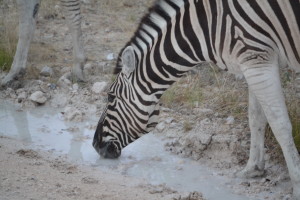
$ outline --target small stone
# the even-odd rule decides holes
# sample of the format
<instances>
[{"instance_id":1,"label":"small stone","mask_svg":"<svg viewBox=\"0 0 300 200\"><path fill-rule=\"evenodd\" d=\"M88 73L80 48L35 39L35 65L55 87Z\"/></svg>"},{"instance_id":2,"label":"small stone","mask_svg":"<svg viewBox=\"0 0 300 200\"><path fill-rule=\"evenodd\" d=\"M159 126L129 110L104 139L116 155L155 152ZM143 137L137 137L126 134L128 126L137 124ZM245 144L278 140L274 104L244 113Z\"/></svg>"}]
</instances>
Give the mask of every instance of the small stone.
<instances>
[{"instance_id":1,"label":"small stone","mask_svg":"<svg viewBox=\"0 0 300 200\"><path fill-rule=\"evenodd\" d=\"M226 123L228 125L229 125L233 124L235 120L233 116L229 116L228 118L227 116Z\"/></svg>"},{"instance_id":2,"label":"small stone","mask_svg":"<svg viewBox=\"0 0 300 200\"><path fill-rule=\"evenodd\" d=\"M19 93L17 99L19 100L17 101L22 101L27 98L27 93L24 91L23 91Z\"/></svg>"},{"instance_id":3,"label":"small stone","mask_svg":"<svg viewBox=\"0 0 300 200\"><path fill-rule=\"evenodd\" d=\"M55 90L57 86L55 86L57 85L53 83L49 83L48 86L51 90Z\"/></svg>"},{"instance_id":4,"label":"small stone","mask_svg":"<svg viewBox=\"0 0 300 200\"><path fill-rule=\"evenodd\" d=\"M165 118L165 122L168 124L169 124L174 121L174 118L170 117L169 116L166 120Z\"/></svg>"},{"instance_id":5,"label":"small stone","mask_svg":"<svg viewBox=\"0 0 300 200\"><path fill-rule=\"evenodd\" d=\"M79 122L83 120L83 113L79 110L76 108L72 108L74 107L67 106L64 111L64 119L67 121L74 121Z\"/></svg>"},{"instance_id":6,"label":"small stone","mask_svg":"<svg viewBox=\"0 0 300 200\"><path fill-rule=\"evenodd\" d=\"M78 83L73 84L73 88L72 86L73 91L78 91L79 87Z\"/></svg>"},{"instance_id":7,"label":"small stone","mask_svg":"<svg viewBox=\"0 0 300 200\"><path fill-rule=\"evenodd\" d=\"M107 85L107 82L97 82L93 84L92 89L93 93L100 94L102 92L103 92Z\"/></svg>"},{"instance_id":8,"label":"small stone","mask_svg":"<svg viewBox=\"0 0 300 200\"><path fill-rule=\"evenodd\" d=\"M29 99L33 101L34 102L41 104L44 104L47 100L47 98L46 98L44 93L40 91L37 91L32 94L31 95Z\"/></svg>"},{"instance_id":9,"label":"small stone","mask_svg":"<svg viewBox=\"0 0 300 200\"><path fill-rule=\"evenodd\" d=\"M205 115L212 114L213 114L213 110L205 108L194 108L193 111L195 114Z\"/></svg>"},{"instance_id":10,"label":"small stone","mask_svg":"<svg viewBox=\"0 0 300 200\"><path fill-rule=\"evenodd\" d=\"M161 132L165 129L166 125L165 127L165 122L163 122L159 123L156 127L156 130L159 132Z\"/></svg>"},{"instance_id":11,"label":"small stone","mask_svg":"<svg viewBox=\"0 0 300 200\"><path fill-rule=\"evenodd\" d=\"M40 73L41 76L45 76L48 77L53 75L53 69L47 66L44 66Z\"/></svg>"},{"instance_id":12,"label":"small stone","mask_svg":"<svg viewBox=\"0 0 300 200\"><path fill-rule=\"evenodd\" d=\"M114 53L109 53L106 57L107 60L109 61L114 60L115 56L114 57Z\"/></svg>"},{"instance_id":13,"label":"small stone","mask_svg":"<svg viewBox=\"0 0 300 200\"><path fill-rule=\"evenodd\" d=\"M12 88L8 88L6 91L6 95L10 97L11 98L17 98L17 96L15 92Z\"/></svg>"},{"instance_id":14,"label":"small stone","mask_svg":"<svg viewBox=\"0 0 300 200\"><path fill-rule=\"evenodd\" d=\"M68 72L66 73L62 76L60 77L57 83L58 85L59 86L63 88L69 88L67 89L71 88L72 83L69 79L69 77L72 75L70 74L72 73Z\"/></svg>"}]
</instances>

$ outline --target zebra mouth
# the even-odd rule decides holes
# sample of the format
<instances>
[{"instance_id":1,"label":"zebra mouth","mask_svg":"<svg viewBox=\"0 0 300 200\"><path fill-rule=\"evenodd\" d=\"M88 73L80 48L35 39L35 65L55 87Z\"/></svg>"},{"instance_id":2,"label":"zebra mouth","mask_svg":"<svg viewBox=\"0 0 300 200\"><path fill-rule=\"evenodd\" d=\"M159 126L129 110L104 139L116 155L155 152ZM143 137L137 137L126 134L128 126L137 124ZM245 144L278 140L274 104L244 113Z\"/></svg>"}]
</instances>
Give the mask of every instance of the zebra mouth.
<instances>
[{"instance_id":1,"label":"zebra mouth","mask_svg":"<svg viewBox=\"0 0 300 200\"><path fill-rule=\"evenodd\" d=\"M113 142L103 142L101 145L97 144L98 145L94 145L94 147L100 156L105 157L103 158L115 159L119 157L120 157L121 153L121 152Z\"/></svg>"}]
</instances>

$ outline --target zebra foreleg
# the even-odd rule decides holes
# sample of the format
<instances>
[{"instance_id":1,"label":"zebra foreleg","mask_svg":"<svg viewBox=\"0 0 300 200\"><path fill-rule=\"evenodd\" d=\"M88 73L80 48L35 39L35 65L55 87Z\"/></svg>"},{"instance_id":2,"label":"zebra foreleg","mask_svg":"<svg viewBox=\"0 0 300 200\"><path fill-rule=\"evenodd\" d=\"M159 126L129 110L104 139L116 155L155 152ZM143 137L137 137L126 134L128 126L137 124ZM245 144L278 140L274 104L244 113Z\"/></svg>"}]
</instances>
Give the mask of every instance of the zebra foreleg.
<instances>
[{"instance_id":1,"label":"zebra foreleg","mask_svg":"<svg viewBox=\"0 0 300 200\"><path fill-rule=\"evenodd\" d=\"M277 63L273 64L262 64L251 67L247 66L242 66L242 70L244 74L249 86L249 90L254 94L261 106L264 112L268 122L274 134L282 149L289 173L293 187L293 196L295 200L300 200L300 158L293 139L292 134L292 128L285 103L280 81L279 72L279 68Z\"/></svg>"},{"instance_id":2,"label":"zebra foreleg","mask_svg":"<svg viewBox=\"0 0 300 200\"><path fill-rule=\"evenodd\" d=\"M31 41L33 37L36 25L36 19L40 3L41 0L29 0L31 1L18 0L17 2L19 13L20 13L19 18L19 39L18 41L17 48L11 68L9 72L0 83L4 86L8 84L20 75L26 71L26 67L27 57Z\"/></svg>"},{"instance_id":3,"label":"zebra foreleg","mask_svg":"<svg viewBox=\"0 0 300 200\"><path fill-rule=\"evenodd\" d=\"M257 99L253 93L249 89L249 100L248 113L249 123L251 134L251 139L250 154L249 159L245 168L241 171L236 174L236 176L249 178L261 176L264 174L264 165L265 167L264 155L265 151L264 150L265 133L265 129L267 122L267 120L261 106L257 100Z\"/></svg>"},{"instance_id":4,"label":"zebra foreleg","mask_svg":"<svg viewBox=\"0 0 300 200\"><path fill-rule=\"evenodd\" d=\"M79 81L85 81L85 76L83 71L84 65L86 62L86 58L83 46L83 42L81 26L80 0L76 1L61 0L61 3L64 9L69 29L72 35L73 53L73 63L72 72L73 78L74 78Z\"/></svg>"}]
</instances>

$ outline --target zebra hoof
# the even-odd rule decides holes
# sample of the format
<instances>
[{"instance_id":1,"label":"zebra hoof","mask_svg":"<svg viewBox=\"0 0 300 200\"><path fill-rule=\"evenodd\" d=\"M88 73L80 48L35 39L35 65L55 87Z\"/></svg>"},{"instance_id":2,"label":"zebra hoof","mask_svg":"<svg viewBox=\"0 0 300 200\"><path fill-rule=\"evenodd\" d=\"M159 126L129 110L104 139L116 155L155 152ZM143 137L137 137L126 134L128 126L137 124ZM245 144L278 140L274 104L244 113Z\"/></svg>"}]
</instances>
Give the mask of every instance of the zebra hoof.
<instances>
[{"instance_id":1,"label":"zebra hoof","mask_svg":"<svg viewBox=\"0 0 300 200\"><path fill-rule=\"evenodd\" d=\"M252 168L247 168L247 167L241 171L240 171L236 173L235 172L235 177L244 178L249 178L260 177L264 175L265 174L265 170L260 170L257 166Z\"/></svg>"}]
</instances>

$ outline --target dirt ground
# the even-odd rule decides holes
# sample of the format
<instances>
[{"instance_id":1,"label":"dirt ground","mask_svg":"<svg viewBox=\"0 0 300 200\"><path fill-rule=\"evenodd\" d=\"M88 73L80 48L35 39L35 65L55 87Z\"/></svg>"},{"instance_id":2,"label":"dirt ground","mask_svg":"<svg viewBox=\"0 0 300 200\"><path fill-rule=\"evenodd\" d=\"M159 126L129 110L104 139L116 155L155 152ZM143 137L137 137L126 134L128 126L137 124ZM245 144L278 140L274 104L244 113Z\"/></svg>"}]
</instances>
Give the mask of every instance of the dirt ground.
<instances>
[{"instance_id":1,"label":"dirt ground","mask_svg":"<svg viewBox=\"0 0 300 200\"><path fill-rule=\"evenodd\" d=\"M1 136L0 141L0 186L1 200L10 200L29 199L33 200L48 199L88 199L117 200L126 199L135 200L159 200L163 199L167 200L172 199L177 200L181 199L186 200L202 200L201 196L195 193L191 194L179 194L175 191L170 189L163 185L157 186L153 186L142 180L136 179L131 177L121 176L111 173L105 172L85 166L75 165L68 162L64 156L54 157L50 152L42 152L29 149L22 142Z\"/></svg>"},{"instance_id":2,"label":"dirt ground","mask_svg":"<svg viewBox=\"0 0 300 200\"><path fill-rule=\"evenodd\" d=\"M44 105L62 109L66 121L84 121L92 114L100 115L106 100L105 93L93 91L93 83L98 82L110 83L111 79L111 72L114 66L119 51L130 38L135 30L140 19L154 0L149 1L143 0L105 0L101 1L93 0L84 0L82 4L82 28L85 52L88 59L84 69L88 81L84 83L74 83L60 80L69 74L72 64L72 50L71 37L63 17L60 12L59 2L54 0L46 1L42 4L38 19L37 27L29 54L28 61L28 68L25 77L15 81L11 88L0 91L0 100L8 100L16 104L21 108L33 108ZM57 157L50 152L36 151L28 148L22 142L6 137L0 137L0 186L1 200L22 199L130 199L175 199L198 200L203 199L199 193L181 194L165 186L151 186L144 180L102 172L89 167L72 164L63 156ZM225 112L213 106L216 101L214 94L218 93L219 88L214 87L209 75L203 74L201 79L208 83L203 89L203 93L207 96L207 100L191 109L181 105L174 107L162 107L160 123L156 129L156 134L164 135L166 139L165 149L183 157L189 157L210 167L218 169L222 175L231 176L235 172L242 169L248 158L250 132L247 123L247 116L233 117L232 113L241 112L236 109ZM270 192L270 197L265 199L290 199L291 187L284 162L275 162L271 159L272 155L268 154L266 158L266 175L259 179L244 180L233 189L239 193L248 196L259 193ZM225 84L240 100L240 104L235 106L242 110L247 109L247 97L245 80L237 80L234 85L230 82L236 78L231 75L225 75L221 81L221 89ZM38 105L29 98L35 91L42 91L47 101L42 105ZM52 76L41 76L40 72L45 65L51 67L54 72ZM11 0L5 0L8 6L0 9L9 9L14 12L14 5ZM185 89L194 75L186 78L181 87ZM1 18L8 18L3 11ZM1 72L0 79L4 76L6 72ZM208 73L205 69L199 72ZM11 12L12 17L17 15ZM233 97L223 96L228 99ZM267 147L266 151L271 150Z\"/></svg>"}]
</instances>

